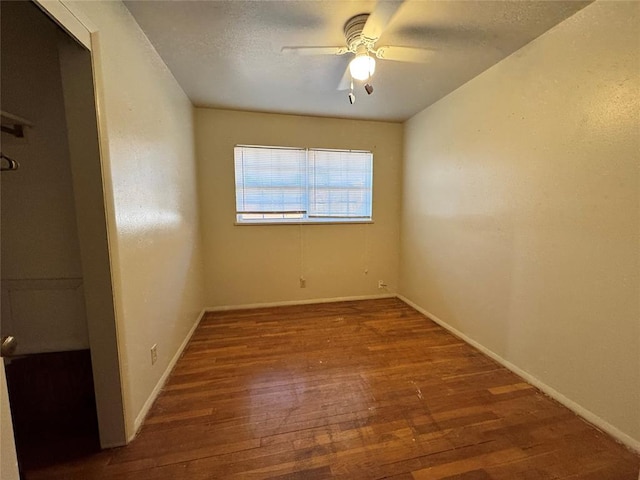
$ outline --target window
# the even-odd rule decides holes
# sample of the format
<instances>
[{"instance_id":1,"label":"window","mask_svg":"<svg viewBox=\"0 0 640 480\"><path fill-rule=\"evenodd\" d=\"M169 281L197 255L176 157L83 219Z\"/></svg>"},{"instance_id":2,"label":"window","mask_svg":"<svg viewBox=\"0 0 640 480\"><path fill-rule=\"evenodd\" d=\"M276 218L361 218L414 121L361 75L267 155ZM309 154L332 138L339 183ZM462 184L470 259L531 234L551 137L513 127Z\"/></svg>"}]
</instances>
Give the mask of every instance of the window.
<instances>
[{"instance_id":1,"label":"window","mask_svg":"<svg viewBox=\"0 0 640 480\"><path fill-rule=\"evenodd\" d=\"M234 150L236 191L236 223L301 223L368 222L372 217L372 178L373 158L371 152L346 150L306 149L280 147L236 146Z\"/></svg>"}]
</instances>

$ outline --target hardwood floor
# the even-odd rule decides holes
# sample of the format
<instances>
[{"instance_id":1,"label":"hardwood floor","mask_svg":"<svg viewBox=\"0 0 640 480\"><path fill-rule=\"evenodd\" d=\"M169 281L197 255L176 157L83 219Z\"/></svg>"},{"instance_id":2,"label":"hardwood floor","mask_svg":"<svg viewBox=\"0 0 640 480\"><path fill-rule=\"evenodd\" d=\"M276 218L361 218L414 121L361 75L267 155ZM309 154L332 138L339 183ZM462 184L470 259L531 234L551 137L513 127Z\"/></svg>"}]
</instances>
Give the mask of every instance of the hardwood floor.
<instances>
[{"instance_id":1,"label":"hardwood floor","mask_svg":"<svg viewBox=\"0 0 640 480\"><path fill-rule=\"evenodd\" d=\"M5 366L17 448L20 454L19 461L23 469L34 469L44 467L100 451L99 438L90 351L84 350L32 354L14 358Z\"/></svg>"},{"instance_id":2,"label":"hardwood floor","mask_svg":"<svg viewBox=\"0 0 640 480\"><path fill-rule=\"evenodd\" d=\"M82 460L29 472L27 479L203 479L220 478L323 479L328 478L363 479L584 479L637 480L640 458L572 413L397 299L378 300L212 313L206 315L150 413L138 437L127 447L102 452Z\"/></svg>"}]
</instances>

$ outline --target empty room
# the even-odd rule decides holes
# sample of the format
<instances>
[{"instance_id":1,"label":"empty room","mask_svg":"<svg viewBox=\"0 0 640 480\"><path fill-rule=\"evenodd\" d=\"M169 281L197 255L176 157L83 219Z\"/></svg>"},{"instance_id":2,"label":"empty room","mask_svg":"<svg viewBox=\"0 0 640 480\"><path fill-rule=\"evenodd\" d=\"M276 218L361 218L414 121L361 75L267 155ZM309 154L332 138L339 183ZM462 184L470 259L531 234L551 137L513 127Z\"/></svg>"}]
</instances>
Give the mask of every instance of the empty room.
<instances>
[{"instance_id":1,"label":"empty room","mask_svg":"<svg viewBox=\"0 0 640 480\"><path fill-rule=\"evenodd\" d=\"M633 0L259 0L0 1L1 213L1 264L0 475L1 480L76 479L510 479L640 480L640 2Z\"/></svg>"}]
</instances>

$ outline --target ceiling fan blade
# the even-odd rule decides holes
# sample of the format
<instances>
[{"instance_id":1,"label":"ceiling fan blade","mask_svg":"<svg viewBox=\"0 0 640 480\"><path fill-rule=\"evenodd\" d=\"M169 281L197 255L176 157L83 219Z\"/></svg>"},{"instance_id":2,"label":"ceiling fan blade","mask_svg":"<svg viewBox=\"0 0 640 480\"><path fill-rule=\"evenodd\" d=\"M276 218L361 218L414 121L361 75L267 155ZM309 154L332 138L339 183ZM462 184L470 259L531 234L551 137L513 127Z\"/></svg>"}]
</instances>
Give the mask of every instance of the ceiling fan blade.
<instances>
[{"instance_id":1,"label":"ceiling fan blade","mask_svg":"<svg viewBox=\"0 0 640 480\"><path fill-rule=\"evenodd\" d=\"M406 47L398 46L384 46L377 49L376 54L377 58L386 60L390 60L406 62L423 63L429 62L433 54L433 50L425 48Z\"/></svg>"},{"instance_id":2,"label":"ceiling fan blade","mask_svg":"<svg viewBox=\"0 0 640 480\"><path fill-rule=\"evenodd\" d=\"M374 41L379 39L383 32L398 10L403 5L404 0L397 0L393 1L385 0L378 0L373 11L368 18L363 29L362 35Z\"/></svg>"},{"instance_id":3,"label":"ceiling fan blade","mask_svg":"<svg viewBox=\"0 0 640 480\"><path fill-rule=\"evenodd\" d=\"M337 87L337 90L341 91L350 89L352 79L349 67L349 65L348 64L340 82Z\"/></svg>"},{"instance_id":4,"label":"ceiling fan blade","mask_svg":"<svg viewBox=\"0 0 640 480\"><path fill-rule=\"evenodd\" d=\"M306 55L343 55L349 51L347 47L313 47L291 46L282 47L281 52L287 54L308 56Z\"/></svg>"}]
</instances>

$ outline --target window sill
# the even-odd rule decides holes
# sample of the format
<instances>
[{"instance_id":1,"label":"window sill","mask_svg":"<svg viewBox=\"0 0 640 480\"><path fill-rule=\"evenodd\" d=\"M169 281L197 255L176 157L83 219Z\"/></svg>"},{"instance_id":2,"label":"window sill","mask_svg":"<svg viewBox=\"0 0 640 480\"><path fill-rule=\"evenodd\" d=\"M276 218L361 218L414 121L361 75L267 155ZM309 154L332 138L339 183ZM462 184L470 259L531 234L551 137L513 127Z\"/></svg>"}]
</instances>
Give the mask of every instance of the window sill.
<instances>
[{"instance_id":1,"label":"window sill","mask_svg":"<svg viewBox=\"0 0 640 480\"><path fill-rule=\"evenodd\" d=\"M366 224L372 224L375 222L372 220L360 220L356 221L325 221L321 222L317 221L277 221L279 222L268 221L234 222L234 226L275 226L298 225L343 225Z\"/></svg>"}]
</instances>

